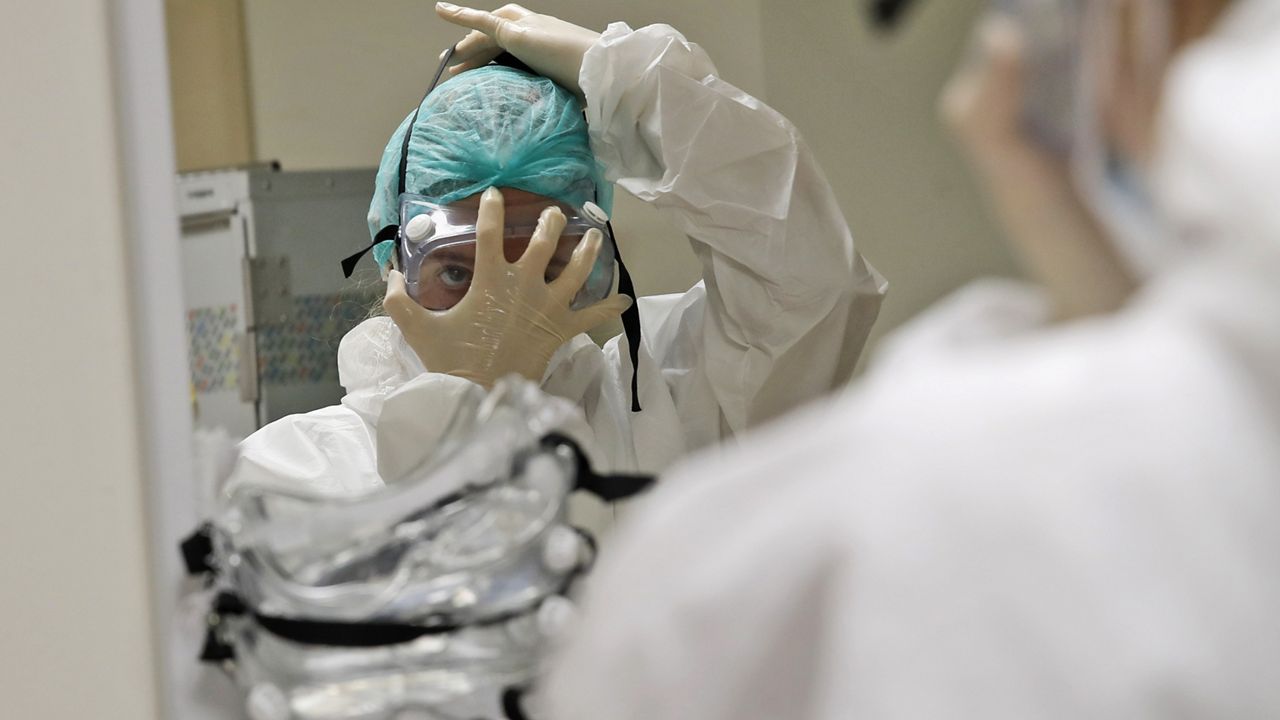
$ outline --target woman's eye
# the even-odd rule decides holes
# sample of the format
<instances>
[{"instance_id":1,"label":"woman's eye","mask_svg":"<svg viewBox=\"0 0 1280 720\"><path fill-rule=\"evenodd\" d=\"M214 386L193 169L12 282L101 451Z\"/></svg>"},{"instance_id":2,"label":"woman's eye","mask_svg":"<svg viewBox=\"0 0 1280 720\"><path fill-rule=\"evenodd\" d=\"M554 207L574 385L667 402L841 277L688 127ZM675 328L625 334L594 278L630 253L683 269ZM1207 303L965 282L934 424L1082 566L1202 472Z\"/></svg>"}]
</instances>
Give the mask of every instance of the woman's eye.
<instances>
[{"instance_id":1,"label":"woman's eye","mask_svg":"<svg viewBox=\"0 0 1280 720\"><path fill-rule=\"evenodd\" d=\"M445 285L454 288L460 288L469 285L472 279L472 271L464 266L454 265L442 267L438 276Z\"/></svg>"}]
</instances>

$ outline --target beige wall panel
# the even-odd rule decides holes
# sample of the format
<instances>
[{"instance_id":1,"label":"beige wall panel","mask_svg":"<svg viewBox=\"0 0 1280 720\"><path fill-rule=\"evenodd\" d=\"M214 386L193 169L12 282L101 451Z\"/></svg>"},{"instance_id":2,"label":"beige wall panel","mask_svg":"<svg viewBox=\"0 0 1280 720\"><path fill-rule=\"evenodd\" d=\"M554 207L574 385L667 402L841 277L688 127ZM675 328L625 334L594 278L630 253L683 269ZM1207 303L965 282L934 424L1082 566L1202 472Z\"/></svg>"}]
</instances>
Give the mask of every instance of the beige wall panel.
<instances>
[{"instance_id":1,"label":"beige wall panel","mask_svg":"<svg viewBox=\"0 0 1280 720\"><path fill-rule=\"evenodd\" d=\"M100 0L9 3L0 30L0 90L8 100L0 105L0 127L7 139L0 151L0 192L6 210L0 217L4 248L18 251L0 291L6 311L0 370L6 380L0 434L0 474L5 486L0 508L0 716L17 720L146 720L157 716L157 692L152 663L144 488L141 474L139 416L132 344L121 183L107 3Z\"/></svg>"},{"instance_id":2,"label":"beige wall panel","mask_svg":"<svg viewBox=\"0 0 1280 720\"><path fill-rule=\"evenodd\" d=\"M176 150L179 169L183 171L245 164L253 160L252 133L242 9L240 0L165 0Z\"/></svg>"}]
</instances>

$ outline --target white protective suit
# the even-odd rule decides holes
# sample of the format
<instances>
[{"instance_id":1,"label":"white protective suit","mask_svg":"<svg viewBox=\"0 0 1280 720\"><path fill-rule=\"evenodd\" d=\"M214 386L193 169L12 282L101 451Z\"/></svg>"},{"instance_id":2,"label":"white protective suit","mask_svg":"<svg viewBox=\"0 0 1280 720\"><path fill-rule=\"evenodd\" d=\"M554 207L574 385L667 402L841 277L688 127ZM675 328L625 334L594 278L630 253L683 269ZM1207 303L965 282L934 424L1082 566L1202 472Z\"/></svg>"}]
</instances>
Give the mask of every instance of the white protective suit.
<instances>
[{"instance_id":1,"label":"white protective suit","mask_svg":"<svg viewBox=\"0 0 1280 720\"><path fill-rule=\"evenodd\" d=\"M601 349L583 334L553 356L542 387L583 407L588 430L584 428L586 451L601 468L655 472L691 449L706 446L826 393L847 379L877 314L886 283L859 257L828 183L793 125L773 110L720 79L705 53L666 25L635 30L614 23L585 56L581 72L592 147L610 179L633 194L666 210L687 236L703 266L704 280L684 294L639 299L644 341L640 357L639 391L643 412L630 410L630 363L624 338L614 338ZM280 419L245 440L232 482L342 494L360 492L401 478L429 455L458 398L477 387L459 377L427 372L388 317L367 320L344 337L338 352L340 380L347 391L341 405Z\"/></svg>"},{"instance_id":2,"label":"white protective suit","mask_svg":"<svg viewBox=\"0 0 1280 720\"><path fill-rule=\"evenodd\" d=\"M1046 330L1047 304L1034 290L1003 281L970 286L899 334L853 394L754 436L731 454L697 460L673 471L617 532L588 588L582 620L546 688L555 720L832 720L850 718L1280 718L1280 343L1280 2L1249 0L1233 7L1212 37L1179 56L1167 87L1157 185L1165 212L1185 242L1121 313Z\"/></svg>"}]
</instances>

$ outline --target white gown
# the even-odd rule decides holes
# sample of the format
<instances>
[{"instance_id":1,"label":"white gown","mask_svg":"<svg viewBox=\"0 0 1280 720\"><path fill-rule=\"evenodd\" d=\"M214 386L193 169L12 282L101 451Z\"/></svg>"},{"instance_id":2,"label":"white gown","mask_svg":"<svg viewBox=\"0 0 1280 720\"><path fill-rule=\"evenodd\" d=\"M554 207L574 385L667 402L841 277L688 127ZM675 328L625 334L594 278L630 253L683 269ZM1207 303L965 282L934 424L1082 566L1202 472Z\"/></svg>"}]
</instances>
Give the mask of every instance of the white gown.
<instances>
[{"instance_id":1,"label":"white gown","mask_svg":"<svg viewBox=\"0 0 1280 720\"><path fill-rule=\"evenodd\" d=\"M822 395L848 379L877 313L887 284L859 255L829 185L793 125L766 105L719 79L709 58L670 27L658 25L637 30L615 23L585 57L581 73L593 150L617 185L664 210L689 239L703 267L703 281L683 294L639 299L643 331L639 383L642 412L630 412L630 363L624 338L613 338L602 349L580 335L553 356L542 388L577 403L586 414L585 449L599 466L620 471L659 471L691 449L707 446ZM464 379L426 371L388 317L366 320L342 339L338 355L340 379L347 393L340 405L275 421L246 440L228 490L243 484L338 494L358 493L398 479L429 455L457 400L476 387Z\"/></svg>"},{"instance_id":2,"label":"white gown","mask_svg":"<svg viewBox=\"0 0 1280 720\"><path fill-rule=\"evenodd\" d=\"M546 688L555 720L834 720L848 718L1280 718L1280 292L1280 105L1271 89L1280 74L1280 3L1247 0L1209 42L1188 54L1164 126L1174 159L1165 168L1167 214L1197 248L1177 255L1120 313L1107 317L1046 329L1047 305L1035 290L1007 282L985 282L968 288L896 334L853 393L759 433L726 456L698 458L674 470L617 530L589 584L581 619Z\"/></svg>"},{"instance_id":3,"label":"white gown","mask_svg":"<svg viewBox=\"0 0 1280 720\"><path fill-rule=\"evenodd\" d=\"M1224 259L1154 286L1121 317L1045 333L1016 333L1044 307L1026 288L973 287L915 324L852 394L753 436L728 458L709 457L674 469L654 496L638 502L615 533L589 583L583 616L551 685L556 720L834 720L846 718L1033 718L1280 717L1280 463L1280 248L1264 257Z\"/></svg>"}]
</instances>

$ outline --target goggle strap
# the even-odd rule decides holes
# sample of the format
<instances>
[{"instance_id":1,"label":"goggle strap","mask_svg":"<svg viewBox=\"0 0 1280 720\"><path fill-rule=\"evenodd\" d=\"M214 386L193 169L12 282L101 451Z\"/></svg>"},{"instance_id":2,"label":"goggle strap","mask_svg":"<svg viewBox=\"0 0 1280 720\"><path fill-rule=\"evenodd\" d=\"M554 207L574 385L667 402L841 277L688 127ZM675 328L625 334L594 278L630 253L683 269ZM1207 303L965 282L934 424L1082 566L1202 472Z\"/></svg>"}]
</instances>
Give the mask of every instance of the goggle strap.
<instances>
[{"instance_id":1,"label":"goggle strap","mask_svg":"<svg viewBox=\"0 0 1280 720\"><path fill-rule=\"evenodd\" d=\"M618 288L620 293L632 298L632 305L622 313L622 322L628 345L631 368L631 412L638 412L642 410L639 400L638 383L639 372L638 368L641 343L641 326L637 296L632 279L616 244L616 236L609 221L605 224L611 237L615 238L615 249L619 278Z\"/></svg>"},{"instance_id":2,"label":"goggle strap","mask_svg":"<svg viewBox=\"0 0 1280 720\"><path fill-rule=\"evenodd\" d=\"M529 688L522 686L512 686L505 689L501 697L502 709L507 720L531 720L530 715L525 712L523 706L523 696L528 693Z\"/></svg>"},{"instance_id":3,"label":"goggle strap","mask_svg":"<svg viewBox=\"0 0 1280 720\"><path fill-rule=\"evenodd\" d=\"M497 626L536 612L544 598L540 598L529 606L506 612L482 620L460 622L445 615L430 616L422 623L412 623L322 620L278 616L258 611L233 592L224 590L214 599L209 615L218 621L210 624L200 659L205 662L219 662L235 659L234 648L223 639L217 629L224 619L231 617L250 617L259 627L275 636L298 644L350 648L374 648L402 645L423 637L452 634L467 628Z\"/></svg>"},{"instance_id":4,"label":"goggle strap","mask_svg":"<svg viewBox=\"0 0 1280 720\"><path fill-rule=\"evenodd\" d=\"M394 240L398 237L399 225L389 225L384 227L379 231L370 244L353 254L342 260L341 264L345 278L349 279L354 272L356 266L360 260L376 246L380 243L387 240Z\"/></svg>"},{"instance_id":5,"label":"goggle strap","mask_svg":"<svg viewBox=\"0 0 1280 720\"><path fill-rule=\"evenodd\" d=\"M216 569L212 561L214 550L211 525L207 521L180 543L180 550L188 575L193 576L207 575L215 573Z\"/></svg>"},{"instance_id":6,"label":"goggle strap","mask_svg":"<svg viewBox=\"0 0 1280 720\"><path fill-rule=\"evenodd\" d=\"M446 50L430 85L415 109L406 131L402 142L401 153L398 171L398 196L406 192L408 152L412 134L422 105L430 94L435 89L448 66L456 50L456 44Z\"/></svg>"}]
</instances>

